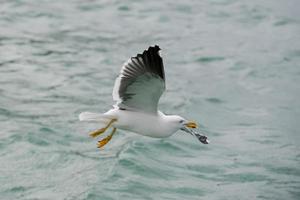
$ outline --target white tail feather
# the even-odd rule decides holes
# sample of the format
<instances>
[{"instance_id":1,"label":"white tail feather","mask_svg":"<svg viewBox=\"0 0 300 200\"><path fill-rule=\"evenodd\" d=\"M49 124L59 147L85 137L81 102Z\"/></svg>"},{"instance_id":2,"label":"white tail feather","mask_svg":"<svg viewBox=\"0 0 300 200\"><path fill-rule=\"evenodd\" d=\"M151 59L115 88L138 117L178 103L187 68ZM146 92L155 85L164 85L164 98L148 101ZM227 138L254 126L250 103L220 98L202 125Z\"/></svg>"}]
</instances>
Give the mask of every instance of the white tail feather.
<instances>
[{"instance_id":1,"label":"white tail feather","mask_svg":"<svg viewBox=\"0 0 300 200\"><path fill-rule=\"evenodd\" d=\"M105 122L109 119L106 118L108 117L103 114L97 113L87 112L83 112L79 114L79 120L82 121L98 121Z\"/></svg>"}]
</instances>

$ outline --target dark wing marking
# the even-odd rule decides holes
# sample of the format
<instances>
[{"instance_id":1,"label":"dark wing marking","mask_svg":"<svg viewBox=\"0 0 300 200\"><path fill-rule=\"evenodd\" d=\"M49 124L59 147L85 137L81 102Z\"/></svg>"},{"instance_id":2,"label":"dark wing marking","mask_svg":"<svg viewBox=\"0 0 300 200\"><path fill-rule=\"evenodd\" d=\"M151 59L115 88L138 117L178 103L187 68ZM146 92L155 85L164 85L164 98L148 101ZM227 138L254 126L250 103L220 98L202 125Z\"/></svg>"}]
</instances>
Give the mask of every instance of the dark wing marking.
<instances>
[{"instance_id":1,"label":"dark wing marking","mask_svg":"<svg viewBox=\"0 0 300 200\"><path fill-rule=\"evenodd\" d=\"M126 109L139 110L147 112L157 112L157 107L160 97L165 89L165 76L164 72L163 61L159 53L160 48L156 44L154 47L150 47L141 54L139 54L135 57L130 58L123 66L121 70L120 74L116 80L113 92L113 99L117 102L117 106L122 109Z\"/></svg>"}]
</instances>

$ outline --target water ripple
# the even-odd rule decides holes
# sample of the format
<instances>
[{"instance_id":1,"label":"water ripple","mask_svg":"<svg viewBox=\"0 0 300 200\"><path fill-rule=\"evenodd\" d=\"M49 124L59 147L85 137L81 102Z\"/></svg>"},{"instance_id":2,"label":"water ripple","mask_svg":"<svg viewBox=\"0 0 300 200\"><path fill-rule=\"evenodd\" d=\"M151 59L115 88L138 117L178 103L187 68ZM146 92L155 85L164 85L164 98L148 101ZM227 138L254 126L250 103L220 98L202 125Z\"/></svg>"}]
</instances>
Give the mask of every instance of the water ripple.
<instances>
[{"instance_id":1,"label":"water ripple","mask_svg":"<svg viewBox=\"0 0 300 200\"><path fill-rule=\"evenodd\" d=\"M176 2L169 0L162 2L138 1L42 1L2 0L0 8L0 104L0 199L201 199L299 199L300 172L298 167L300 162L298 125L300 117L299 94L299 20L298 1L269 1L213 0ZM154 44L159 44L163 51L167 90L160 102L159 108L167 113L180 115L199 122L200 130L210 137L211 145L204 145L191 136L180 131L169 138L157 139L143 137L119 130L110 143L103 149L96 148L97 139L90 138L87 133L100 125L96 123L85 124L78 122L78 114L83 111L104 112L113 104L111 94L114 82L122 64L131 56Z\"/></svg>"}]
</instances>

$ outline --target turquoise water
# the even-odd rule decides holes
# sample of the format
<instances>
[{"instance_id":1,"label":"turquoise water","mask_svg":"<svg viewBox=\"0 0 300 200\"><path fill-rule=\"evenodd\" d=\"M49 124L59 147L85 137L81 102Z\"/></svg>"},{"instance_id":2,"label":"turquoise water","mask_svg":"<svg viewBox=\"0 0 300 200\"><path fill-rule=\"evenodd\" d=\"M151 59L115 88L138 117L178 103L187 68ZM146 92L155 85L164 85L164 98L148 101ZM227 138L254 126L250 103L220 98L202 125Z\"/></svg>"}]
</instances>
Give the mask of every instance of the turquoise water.
<instances>
[{"instance_id":1,"label":"turquoise water","mask_svg":"<svg viewBox=\"0 0 300 200\"><path fill-rule=\"evenodd\" d=\"M2 0L0 9L0 199L214 199L218 200L259 199L279 200L284 199L300 199L300 135L299 131L300 113L300 27L299 0L263 1L222 0L186 1L179 3L170 0L161 2L139 1L75 1ZM79 123L77 115L83 111L103 112L110 108L112 101L111 94L114 82L122 64L131 56L142 51L152 44L159 44L163 51L167 85L167 90L160 102L160 108L163 112L178 114L197 121L212 143L205 146L189 135L180 131L168 139L151 139L120 130L103 150L96 149L96 140L88 137L87 132L99 127L95 124Z\"/></svg>"}]
</instances>

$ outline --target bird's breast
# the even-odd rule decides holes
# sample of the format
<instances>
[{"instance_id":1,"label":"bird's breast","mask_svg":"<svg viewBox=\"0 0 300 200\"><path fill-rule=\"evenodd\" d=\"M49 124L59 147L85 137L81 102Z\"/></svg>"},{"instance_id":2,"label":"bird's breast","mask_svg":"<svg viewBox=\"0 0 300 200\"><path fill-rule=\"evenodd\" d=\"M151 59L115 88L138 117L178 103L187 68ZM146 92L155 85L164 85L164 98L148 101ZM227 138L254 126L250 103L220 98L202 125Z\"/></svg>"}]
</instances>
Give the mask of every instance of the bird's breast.
<instances>
[{"instance_id":1,"label":"bird's breast","mask_svg":"<svg viewBox=\"0 0 300 200\"><path fill-rule=\"evenodd\" d=\"M121 129L126 130L140 134L146 136L160 138L167 137L173 134L176 130L163 121L163 120L159 115L153 114L142 113L127 111L119 111L117 114L117 120L114 124L114 127Z\"/></svg>"}]
</instances>

